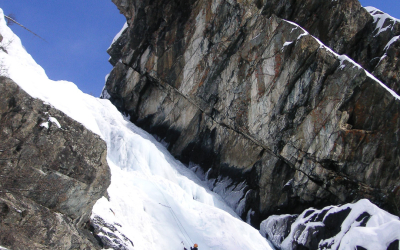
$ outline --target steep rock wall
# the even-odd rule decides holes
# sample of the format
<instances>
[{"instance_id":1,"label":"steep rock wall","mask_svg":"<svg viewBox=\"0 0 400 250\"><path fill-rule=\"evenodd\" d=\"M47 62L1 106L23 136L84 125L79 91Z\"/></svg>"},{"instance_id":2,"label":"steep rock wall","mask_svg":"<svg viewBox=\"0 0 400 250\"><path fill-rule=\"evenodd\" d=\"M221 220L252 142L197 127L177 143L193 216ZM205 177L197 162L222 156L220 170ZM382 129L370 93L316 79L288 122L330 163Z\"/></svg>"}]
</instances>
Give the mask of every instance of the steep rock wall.
<instances>
[{"instance_id":1,"label":"steep rock wall","mask_svg":"<svg viewBox=\"0 0 400 250\"><path fill-rule=\"evenodd\" d=\"M297 25L273 15L267 16L261 2L204 0L192 1L140 1L114 0L127 19L129 26L109 50L114 68L107 80L104 93L120 110L131 116L131 120L166 142L170 151L179 159L190 166L200 166L212 188L226 199L242 217L257 226L260 220L271 214L288 213L299 213L308 207L342 203L365 197L395 213L396 199L399 195L399 149L400 101L369 74L347 57L339 56Z\"/></svg>"},{"instance_id":2,"label":"steep rock wall","mask_svg":"<svg viewBox=\"0 0 400 250\"><path fill-rule=\"evenodd\" d=\"M88 230L89 219L94 203L104 195L110 183L110 172L106 159L106 144L101 138L61 112L37 99L31 97L10 79L0 76L0 236L0 245L14 249L99 249L97 242Z\"/></svg>"}]
</instances>

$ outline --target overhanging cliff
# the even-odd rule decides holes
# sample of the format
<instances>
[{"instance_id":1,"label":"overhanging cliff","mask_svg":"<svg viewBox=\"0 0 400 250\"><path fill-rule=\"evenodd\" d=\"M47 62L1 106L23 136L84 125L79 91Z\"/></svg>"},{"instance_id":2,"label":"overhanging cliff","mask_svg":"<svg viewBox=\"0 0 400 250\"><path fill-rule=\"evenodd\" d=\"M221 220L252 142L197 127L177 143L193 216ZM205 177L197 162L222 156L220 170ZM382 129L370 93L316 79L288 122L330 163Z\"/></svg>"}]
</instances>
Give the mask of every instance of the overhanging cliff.
<instances>
[{"instance_id":1,"label":"overhanging cliff","mask_svg":"<svg viewBox=\"0 0 400 250\"><path fill-rule=\"evenodd\" d=\"M262 2L202 0L194 1L138 1L114 0L128 21L128 27L109 50L114 68L107 80L104 93L120 110L131 116L131 120L166 142L170 151L184 163L201 167L213 190L221 194L241 216L257 227L260 220L271 214L298 213L310 206L321 206L353 201L365 197L396 214L396 203L399 196L399 152L400 102L397 95L386 90L379 81L348 57L339 55L307 32L314 34L335 50L353 57L357 50L346 51L351 43L362 47L353 39L361 35L360 31L373 24L373 18L355 1L351 1L361 14L353 19L360 23L350 32L333 29L327 37L317 32L335 25L322 23L315 17L313 22L299 14L304 8L293 7L288 18L278 7ZM350 20L349 13L341 10L341 2L331 1L338 10L320 3L311 8L308 13L316 13L321 7L329 14L339 13ZM307 30L276 15L303 23ZM287 1L277 1L283 9ZM340 32L350 33L349 37L343 37ZM345 21L338 26L349 27ZM392 57L397 61L397 51ZM313 23L320 25L314 29Z\"/></svg>"}]
</instances>

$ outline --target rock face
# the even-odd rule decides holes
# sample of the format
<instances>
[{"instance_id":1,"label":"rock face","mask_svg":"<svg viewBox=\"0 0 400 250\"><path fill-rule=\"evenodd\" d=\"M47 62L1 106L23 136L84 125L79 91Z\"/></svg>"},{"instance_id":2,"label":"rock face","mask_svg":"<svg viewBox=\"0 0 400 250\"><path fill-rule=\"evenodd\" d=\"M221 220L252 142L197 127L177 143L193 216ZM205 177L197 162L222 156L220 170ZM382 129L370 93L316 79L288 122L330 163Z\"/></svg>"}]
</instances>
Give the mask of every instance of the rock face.
<instances>
[{"instance_id":1,"label":"rock face","mask_svg":"<svg viewBox=\"0 0 400 250\"><path fill-rule=\"evenodd\" d=\"M400 33L400 20L393 18L386 14L374 8L364 9L358 1L359 0L333 1L316 0L318 1L306 0L295 1L291 0L261 0L264 15L269 16L274 14L280 17L297 23L336 52L340 54L345 54L349 56L382 81L389 87L400 94L400 76L399 72L400 68L399 60L400 46L400 40L398 40Z\"/></svg>"},{"instance_id":2,"label":"rock face","mask_svg":"<svg viewBox=\"0 0 400 250\"><path fill-rule=\"evenodd\" d=\"M89 231L85 229L94 203L105 194L106 190L110 183L110 174L106 159L106 144L101 138L64 114L39 100L31 97L8 78L0 77L0 144L0 245L14 249L98 249L99 245Z\"/></svg>"},{"instance_id":3,"label":"rock face","mask_svg":"<svg viewBox=\"0 0 400 250\"><path fill-rule=\"evenodd\" d=\"M374 77L346 56L340 56L296 24L277 17L290 11L292 19L300 23L303 15L306 27L337 51L344 52L366 24L373 25L373 17L355 1L347 1L345 7L359 8L357 12L336 10L320 1L311 1L309 13L317 13L320 8L331 15L338 12L351 23L357 21L357 25L349 28L346 22L341 22L339 31L327 37L317 31L327 29L337 24L319 22L323 27L312 28L319 19L307 21L311 14L294 14L303 1L223 1L216 0L161 1L113 0L127 19L128 27L109 50L114 68L108 78L103 95L108 98L123 112L130 115L132 121L164 141L173 155L190 166L199 166L213 190L221 194L242 217L257 227L262 219L272 214L298 213L311 206L320 207L366 198L394 213L398 213L400 154L400 102L397 96L388 92ZM328 1L338 7L342 1ZM289 2L295 5L286 11Z\"/></svg>"},{"instance_id":4,"label":"rock face","mask_svg":"<svg viewBox=\"0 0 400 250\"><path fill-rule=\"evenodd\" d=\"M260 233L272 242L277 249L293 250L320 249L395 249L399 249L400 231L400 219L380 209L366 200L361 200L354 204L349 204L337 207L335 206L326 207L321 210L311 209L307 209L300 216L290 215L271 216L261 223Z\"/></svg>"}]
</instances>

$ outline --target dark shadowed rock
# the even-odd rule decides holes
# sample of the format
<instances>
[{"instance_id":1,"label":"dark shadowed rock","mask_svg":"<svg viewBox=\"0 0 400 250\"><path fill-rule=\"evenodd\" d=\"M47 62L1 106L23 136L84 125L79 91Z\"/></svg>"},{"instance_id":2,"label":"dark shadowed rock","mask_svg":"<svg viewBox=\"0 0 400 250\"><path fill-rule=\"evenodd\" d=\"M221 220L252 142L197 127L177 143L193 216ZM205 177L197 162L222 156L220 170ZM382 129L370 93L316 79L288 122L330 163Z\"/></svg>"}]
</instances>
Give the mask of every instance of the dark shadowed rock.
<instances>
[{"instance_id":1,"label":"dark shadowed rock","mask_svg":"<svg viewBox=\"0 0 400 250\"><path fill-rule=\"evenodd\" d=\"M110 173L106 160L106 144L101 138L61 112L37 99L31 97L11 80L1 76L0 81L0 186L1 232L0 244L13 249L95 249L99 247L90 232L84 229L89 219L93 205L105 192L110 183Z\"/></svg>"},{"instance_id":2,"label":"dark shadowed rock","mask_svg":"<svg viewBox=\"0 0 400 250\"><path fill-rule=\"evenodd\" d=\"M387 249L388 250L395 250L399 249L399 240L396 240L391 243L390 244Z\"/></svg>"},{"instance_id":3,"label":"dark shadowed rock","mask_svg":"<svg viewBox=\"0 0 400 250\"><path fill-rule=\"evenodd\" d=\"M269 3L280 2L283 9L289 8L288 1L248 2L200 0L186 1L114 1L118 7L127 19L129 26L111 49L115 66L106 83L104 94L123 112L130 115L132 121L167 143L172 154L187 164L196 164L201 167L212 189L223 196L242 218L257 226L262 219L272 214L298 213L311 206L317 207L348 202L366 197L388 210L397 213L400 159L399 135L400 119L400 101L362 68L347 57L338 55L300 27L276 16L281 13L267 13ZM343 12L344 17L354 10L363 17L343 23L343 34L357 35L365 23L372 22L374 18L357 2L349 1L344 5L351 9ZM337 51L347 48L350 38L326 37ZM324 8L324 13L342 13L328 7L335 3L314 1L310 12ZM329 18L325 27L317 28L322 30L335 25ZM346 26L355 22L354 27Z\"/></svg>"}]
</instances>

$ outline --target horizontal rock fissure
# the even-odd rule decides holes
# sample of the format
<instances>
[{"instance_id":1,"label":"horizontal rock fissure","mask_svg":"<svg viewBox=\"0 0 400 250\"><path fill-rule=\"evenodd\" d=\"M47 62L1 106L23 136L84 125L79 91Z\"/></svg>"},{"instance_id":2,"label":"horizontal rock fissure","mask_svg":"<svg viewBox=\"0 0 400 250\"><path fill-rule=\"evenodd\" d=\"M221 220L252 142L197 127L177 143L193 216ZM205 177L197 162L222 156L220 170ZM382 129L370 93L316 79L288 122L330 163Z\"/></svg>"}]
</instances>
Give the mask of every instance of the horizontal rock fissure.
<instances>
[{"instance_id":1,"label":"horizontal rock fissure","mask_svg":"<svg viewBox=\"0 0 400 250\"><path fill-rule=\"evenodd\" d=\"M145 77L151 77L155 80L150 82L164 88L166 86L174 91L182 97L189 102L199 110L205 115L209 117L214 123L218 125L231 130L238 134L243 136L257 145L263 148L263 150L285 162L287 164L293 169L300 172L306 176L312 181L331 194L335 196L336 195L319 183L322 183L311 176L300 168L296 168L295 165L285 158L278 154L275 154L272 150L261 143L250 136L229 126L226 124L217 122L213 117L209 115L190 99L188 98L182 93L177 89L169 84L164 82L160 79L151 74L151 76L146 74ZM258 160L255 160L253 165L250 164L247 168L249 168L255 164ZM133 71L135 69L126 64L124 65L130 67ZM343 177L347 177L338 173L335 173Z\"/></svg>"}]
</instances>

